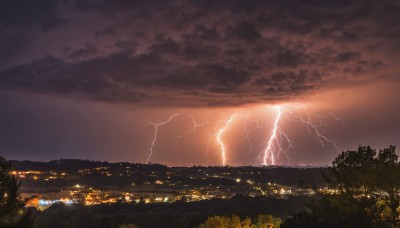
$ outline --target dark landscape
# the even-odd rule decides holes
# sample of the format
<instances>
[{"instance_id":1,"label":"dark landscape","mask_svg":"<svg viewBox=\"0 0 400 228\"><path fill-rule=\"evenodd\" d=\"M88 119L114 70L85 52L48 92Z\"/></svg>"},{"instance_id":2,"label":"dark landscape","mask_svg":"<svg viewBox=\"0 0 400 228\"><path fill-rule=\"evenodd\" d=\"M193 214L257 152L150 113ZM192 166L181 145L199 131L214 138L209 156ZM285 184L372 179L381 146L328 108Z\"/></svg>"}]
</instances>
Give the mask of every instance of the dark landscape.
<instances>
[{"instance_id":1,"label":"dark landscape","mask_svg":"<svg viewBox=\"0 0 400 228\"><path fill-rule=\"evenodd\" d=\"M0 0L0 228L304 228L400 228L400 165L398 148L400 140L400 0L82 0Z\"/></svg>"}]
</instances>

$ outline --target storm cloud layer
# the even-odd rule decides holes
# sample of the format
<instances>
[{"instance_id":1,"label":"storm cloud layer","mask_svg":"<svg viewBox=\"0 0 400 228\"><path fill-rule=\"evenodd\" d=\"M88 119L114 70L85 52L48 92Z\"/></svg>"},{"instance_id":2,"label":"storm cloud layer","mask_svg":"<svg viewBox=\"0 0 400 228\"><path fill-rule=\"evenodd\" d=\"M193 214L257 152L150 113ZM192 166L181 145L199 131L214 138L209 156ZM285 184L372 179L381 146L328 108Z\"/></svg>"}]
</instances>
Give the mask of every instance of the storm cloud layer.
<instances>
[{"instance_id":1,"label":"storm cloud layer","mask_svg":"<svg viewBox=\"0 0 400 228\"><path fill-rule=\"evenodd\" d=\"M160 123L176 112L180 116L159 129L159 137L151 161L175 165L209 164L220 165L220 149L212 136L231 114L238 113L241 117L235 120L221 138L226 144L229 165L259 165L259 153L269 136L276 113L271 105L304 105L313 117L337 115L341 121L329 120L320 124L321 130L343 150L354 150L359 144L382 148L393 144L399 146L400 141L400 91L400 2L396 0L369 1L365 0L86 0L5 0L0 2L0 155L10 159L48 160L62 158L86 158L98 160L145 162L154 136L154 123ZM284 113L280 127L294 143L289 152L290 160L283 159L277 163L329 165L339 151L327 143L323 146L304 124L289 121L291 116ZM195 125L201 123L194 132L186 135ZM249 132L242 128L249 122ZM182 139L177 143L176 138L183 135ZM249 150L249 141L255 145Z\"/></svg>"},{"instance_id":2,"label":"storm cloud layer","mask_svg":"<svg viewBox=\"0 0 400 228\"><path fill-rule=\"evenodd\" d=\"M0 73L0 90L15 90L102 101L139 103L147 105L184 106L236 105L250 103L284 101L311 94L332 84L343 86L375 77L395 64L391 55L381 50L391 50L394 56L400 49L399 5L397 1L278 1L92 1L43 1L36 3L17 0L2 2L0 24L2 31L0 42L2 69Z\"/></svg>"}]
</instances>

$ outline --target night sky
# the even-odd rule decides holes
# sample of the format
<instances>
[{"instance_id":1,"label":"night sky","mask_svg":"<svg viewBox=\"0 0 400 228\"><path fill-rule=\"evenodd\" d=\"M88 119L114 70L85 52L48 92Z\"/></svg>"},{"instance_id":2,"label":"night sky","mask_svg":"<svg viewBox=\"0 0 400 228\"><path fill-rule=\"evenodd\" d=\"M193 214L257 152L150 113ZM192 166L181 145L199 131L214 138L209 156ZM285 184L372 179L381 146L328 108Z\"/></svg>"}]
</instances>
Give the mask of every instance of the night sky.
<instances>
[{"instance_id":1,"label":"night sky","mask_svg":"<svg viewBox=\"0 0 400 228\"><path fill-rule=\"evenodd\" d=\"M159 127L150 161L170 165L221 165L221 149L216 138L219 130L227 125L221 137L226 150L226 165L262 165L262 152L272 134L277 107L282 108L282 117L278 123L279 132L286 155L277 155L276 165L328 165L343 150L354 150L360 145L370 145L378 149L392 145L400 146L400 1L296 0L217 0L163 0L44 0L38 1L6 0L0 2L0 155L8 159L47 161L62 158L139 162L143 163L147 161L155 131L154 125L166 121L172 114L179 114L168 123ZM328 140L322 139L304 122L306 114ZM235 119L228 124L228 120L233 114Z\"/></svg>"}]
</instances>

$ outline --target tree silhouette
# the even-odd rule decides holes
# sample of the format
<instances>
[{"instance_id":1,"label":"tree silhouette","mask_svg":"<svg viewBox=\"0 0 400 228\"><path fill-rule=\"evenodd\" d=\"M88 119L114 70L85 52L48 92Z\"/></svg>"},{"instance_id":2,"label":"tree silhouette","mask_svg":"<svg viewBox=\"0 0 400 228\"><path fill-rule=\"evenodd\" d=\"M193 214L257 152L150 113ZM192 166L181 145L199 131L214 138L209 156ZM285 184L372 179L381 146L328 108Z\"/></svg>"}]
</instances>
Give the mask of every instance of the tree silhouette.
<instances>
[{"instance_id":1,"label":"tree silhouette","mask_svg":"<svg viewBox=\"0 0 400 228\"><path fill-rule=\"evenodd\" d=\"M257 217L256 221L252 225L252 221L250 218L246 218L242 221L239 216L233 215L231 217L227 216L213 216L208 218L204 223L199 226L201 228L217 228L215 227L222 228L279 228L281 223L281 219L280 218L276 218L271 215L264 215L262 214Z\"/></svg>"},{"instance_id":2,"label":"tree silhouette","mask_svg":"<svg viewBox=\"0 0 400 228\"><path fill-rule=\"evenodd\" d=\"M282 227L400 227L399 206L400 182L400 164L394 146L379 151L378 153L370 147L360 146L357 151L349 151L340 153L337 158L333 161L332 175L326 178L331 187L334 191L327 194L320 194L321 199L309 205L308 210L294 215L285 221Z\"/></svg>"},{"instance_id":3,"label":"tree silhouette","mask_svg":"<svg viewBox=\"0 0 400 228\"><path fill-rule=\"evenodd\" d=\"M11 175L11 164L2 157L0 157L0 227L30 227L31 225L30 217L29 213L24 213L23 208L24 204L18 199L18 193L20 185L20 182L17 181L14 175Z\"/></svg>"}]
</instances>

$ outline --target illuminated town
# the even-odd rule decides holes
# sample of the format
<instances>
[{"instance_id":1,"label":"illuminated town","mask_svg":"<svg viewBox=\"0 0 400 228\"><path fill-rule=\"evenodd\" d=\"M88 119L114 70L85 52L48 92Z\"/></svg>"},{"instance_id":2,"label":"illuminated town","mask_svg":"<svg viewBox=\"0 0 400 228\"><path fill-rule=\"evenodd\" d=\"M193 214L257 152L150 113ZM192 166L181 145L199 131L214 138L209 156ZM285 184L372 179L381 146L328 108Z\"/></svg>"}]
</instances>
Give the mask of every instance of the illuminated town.
<instances>
[{"instance_id":1,"label":"illuminated town","mask_svg":"<svg viewBox=\"0 0 400 228\"><path fill-rule=\"evenodd\" d=\"M179 201L189 202L215 198L228 199L236 195L243 195L252 197L261 196L272 197L284 199L293 196L311 196L315 194L315 184L319 184L319 190L326 190L318 173L322 170L327 170L327 168L256 167L169 167L155 164L109 163L94 162L79 160L61 160L48 163L22 162L14 162L14 166L20 168L11 172L23 182L21 198L26 201L26 206L32 206L42 210L47 208L55 203L92 205L118 203L163 203ZM27 170L23 168L37 166L36 170ZM77 171L73 169L67 167L78 167Z\"/></svg>"}]
</instances>

